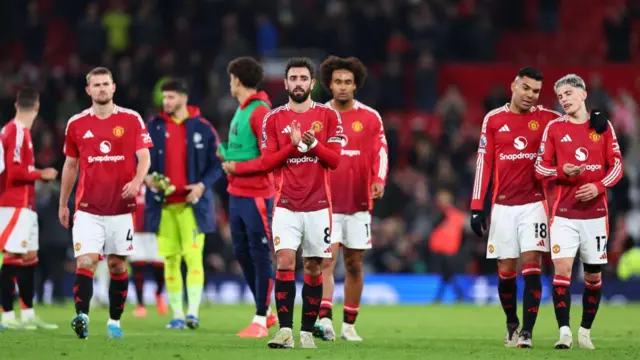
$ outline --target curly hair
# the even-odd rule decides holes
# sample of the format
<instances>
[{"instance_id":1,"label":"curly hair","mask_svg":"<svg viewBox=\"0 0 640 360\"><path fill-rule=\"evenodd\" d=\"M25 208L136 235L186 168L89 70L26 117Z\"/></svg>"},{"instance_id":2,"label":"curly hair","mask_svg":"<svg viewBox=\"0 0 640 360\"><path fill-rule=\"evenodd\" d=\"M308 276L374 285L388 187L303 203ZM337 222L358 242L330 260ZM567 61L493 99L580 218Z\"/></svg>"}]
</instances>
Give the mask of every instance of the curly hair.
<instances>
[{"instance_id":1,"label":"curly hair","mask_svg":"<svg viewBox=\"0 0 640 360\"><path fill-rule=\"evenodd\" d=\"M251 57L244 56L235 59L230 62L227 68L227 72L231 75L231 74L238 78L241 84L245 87L251 89L257 89L262 82L264 77L264 73L263 68L258 61Z\"/></svg>"},{"instance_id":2,"label":"curly hair","mask_svg":"<svg viewBox=\"0 0 640 360\"><path fill-rule=\"evenodd\" d=\"M342 58L335 56L330 56L320 64L320 77L322 86L328 91L330 91L330 86L333 72L337 70L345 70L351 72L353 75L355 84L358 89L362 87L367 77L367 70L363 63L357 57Z\"/></svg>"}]
</instances>

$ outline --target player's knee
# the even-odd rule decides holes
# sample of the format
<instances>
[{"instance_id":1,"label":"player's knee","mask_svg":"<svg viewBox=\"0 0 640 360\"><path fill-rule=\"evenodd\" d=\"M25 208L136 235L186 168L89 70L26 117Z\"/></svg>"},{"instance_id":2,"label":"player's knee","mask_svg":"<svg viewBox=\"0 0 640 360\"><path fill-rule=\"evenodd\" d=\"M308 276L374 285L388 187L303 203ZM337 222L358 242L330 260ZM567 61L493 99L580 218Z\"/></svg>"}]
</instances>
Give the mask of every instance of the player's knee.
<instances>
[{"instance_id":1,"label":"player's knee","mask_svg":"<svg viewBox=\"0 0 640 360\"><path fill-rule=\"evenodd\" d=\"M349 276L357 278L361 276L362 274L362 262L357 259L350 259L345 261L345 265L346 271Z\"/></svg>"},{"instance_id":2,"label":"player's knee","mask_svg":"<svg viewBox=\"0 0 640 360\"><path fill-rule=\"evenodd\" d=\"M278 270L295 270L295 258L296 254L295 251L288 250L284 249L286 250L281 250L276 253L277 262L277 266Z\"/></svg>"},{"instance_id":3,"label":"player's knee","mask_svg":"<svg viewBox=\"0 0 640 360\"><path fill-rule=\"evenodd\" d=\"M173 255L165 256L164 261L165 267L168 268L174 268L172 267L180 266L182 260L181 256L176 254L177 255Z\"/></svg>"},{"instance_id":4,"label":"player's knee","mask_svg":"<svg viewBox=\"0 0 640 360\"><path fill-rule=\"evenodd\" d=\"M95 270L97 263L89 256L85 255L77 258L76 261L77 268L85 269L93 271L95 271Z\"/></svg>"},{"instance_id":5,"label":"player's knee","mask_svg":"<svg viewBox=\"0 0 640 360\"><path fill-rule=\"evenodd\" d=\"M586 283L590 283L592 284L600 282L602 278L602 265L598 264L585 264L583 265L584 273L584 279Z\"/></svg>"},{"instance_id":6,"label":"player's knee","mask_svg":"<svg viewBox=\"0 0 640 360\"><path fill-rule=\"evenodd\" d=\"M498 260L497 265L498 263L498 269L500 273L515 273L517 270L517 265L518 259L500 259L502 260Z\"/></svg>"},{"instance_id":7,"label":"player's knee","mask_svg":"<svg viewBox=\"0 0 640 360\"><path fill-rule=\"evenodd\" d=\"M540 266L541 264L541 253L536 251L528 251L530 252L525 252L521 254L522 264L525 265L536 265Z\"/></svg>"},{"instance_id":8,"label":"player's knee","mask_svg":"<svg viewBox=\"0 0 640 360\"><path fill-rule=\"evenodd\" d=\"M554 271L555 275L571 278L572 270L572 263L554 263Z\"/></svg>"},{"instance_id":9,"label":"player's knee","mask_svg":"<svg viewBox=\"0 0 640 360\"><path fill-rule=\"evenodd\" d=\"M126 261L123 257L113 256L109 256L107 262L110 274L121 274L127 271Z\"/></svg>"},{"instance_id":10,"label":"player's knee","mask_svg":"<svg viewBox=\"0 0 640 360\"><path fill-rule=\"evenodd\" d=\"M328 259L323 259L322 266L323 273L330 273L332 274L334 269L335 263L335 259L331 258L326 258Z\"/></svg>"},{"instance_id":11,"label":"player's knee","mask_svg":"<svg viewBox=\"0 0 640 360\"><path fill-rule=\"evenodd\" d=\"M313 276L317 276L321 274L322 272L322 263L323 259L321 258L305 258L304 261L304 271L305 273Z\"/></svg>"},{"instance_id":12,"label":"player's knee","mask_svg":"<svg viewBox=\"0 0 640 360\"><path fill-rule=\"evenodd\" d=\"M194 253L185 254L185 255L184 259L188 269L200 268L203 267L203 254L199 252L192 252Z\"/></svg>"}]
</instances>

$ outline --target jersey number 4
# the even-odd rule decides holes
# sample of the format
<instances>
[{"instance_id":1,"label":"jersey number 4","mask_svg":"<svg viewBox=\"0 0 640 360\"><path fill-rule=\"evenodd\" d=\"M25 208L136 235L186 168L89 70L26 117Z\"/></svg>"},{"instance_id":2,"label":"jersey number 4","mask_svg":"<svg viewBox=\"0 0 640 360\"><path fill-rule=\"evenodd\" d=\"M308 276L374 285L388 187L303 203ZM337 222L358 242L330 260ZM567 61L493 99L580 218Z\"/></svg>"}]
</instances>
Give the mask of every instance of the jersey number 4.
<instances>
[{"instance_id":1,"label":"jersey number 4","mask_svg":"<svg viewBox=\"0 0 640 360\"><path fill-rule=\"evenodd\" d=\"M132 241L133 239L133 235L131 229L129 229L127 233L126 240L127 241Z\"/></svg>"},{"instance_id":2,"label":"jersey number 4","mask_svg":"<svg viewBox=\"0 0 640 360\"><path fill-rule=\"evenodd\" d=\"M546 238L547 236L547 224L545 223L536 223L534 224L535 238Z\"/></svg>"}]
</instances>

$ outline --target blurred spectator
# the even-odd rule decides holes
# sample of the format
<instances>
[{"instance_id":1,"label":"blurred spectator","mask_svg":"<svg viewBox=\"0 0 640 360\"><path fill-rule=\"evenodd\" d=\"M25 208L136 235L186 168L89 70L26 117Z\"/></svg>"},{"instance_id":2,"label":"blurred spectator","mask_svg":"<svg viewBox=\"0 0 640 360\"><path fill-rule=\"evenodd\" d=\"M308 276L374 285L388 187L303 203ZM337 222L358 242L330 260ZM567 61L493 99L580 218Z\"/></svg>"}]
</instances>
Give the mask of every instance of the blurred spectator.
<instances>
[{"instance_id":1,"label":"blurred spectator","mask_svg":"<svg viewBox=\"0 0 640 360\"><path fill-rule=\"evenodd\" d=\"M510 102L510 97L506 94L505 89L505 84L496 84L491 88L491 92L485 97L484 102L484 106L485 112L491 111L506 104Z\"/></svg>"},{"instance_id":2,"label":"blurred spectator","mask_svg":"<svg viewBox=\"0 0 640 360\"><path fill-rule=\"evenodd\" d=\"M431 112L434 108L437 101L437 85L438 81L437 76L437 66L433 54L427 51L423 51L419 55L416 65L414 76L415 86L415 106L419 109Z\"/></svg>"},{"instance_id":3,"label":"blurred spectator","mask_svg":"<svg viewBox=\"0 0 640 360\"><path fill-rule=\"evenodd\" d=\"M539 0L539 6L538 23L541 30L547 33L555 32L558 26L559 10L561 0Z\"/></svg>"},{"instance_id":4,"label":"blurred spectator","mask_svg":"<svg viewBox=\"0 0 640 360\"><path fill-rule=\"evenodd\" d=\"M39 11L37 1L29 1L27 8L28 8L28 13L24 38L26 47L26 60L31 62L38 63L42 60L45 48L45 26L42 21Z\"/></svg>"},{"instance_id":5,"label":"blurred spectator","mask_svg":"<svg viewBox=\"0 0 640 360\"><path fill-rule=\"evenodd\" d=\"M256 16L257 45L256 43L258 56L270 56L275 54L278 44L278 34L276 26L266 14L261 13Z\"/></svg>"},{"instance_id":6,"label":"blurred spectator","mask_svg":"<svg viewBox=\"0 0 640 360\"><path fill-rule=\"evenodd\" d=\"M107 39L107 48L114 53L120 53L128 49L130 42L129 31L132 21L132 17L126 10L121 0L111 0L109 9L104 13L102 21L106 29Z\"/></svg>"},{"instance_id":7,"label":"blurred spectator","mask_svg":"<svg viewBox=\"0 0 640 360\"><path fill-rule=\"evenodd\" d=\"M154 0L144 0L140 5L131 26L132 39L133 43L139 46L144 45L157 46L163 36L163 32L161 19L155 10Z\"/></svg>"},{"instance_id":8,"label":"blurred spectator","mask_svg":"<svg viewBox=\"0 0 640 360\"><path fill-rule=\"evenodd\" d=\"M587 86L588 96L586 102L588 109L599 109L603 111L609 115L611 113L611 109L612 103L611 98L607 91L602 84L602 80L600 75L596 73L590 77L589 82Z\"/></svg>"},{"instance_id":9,"label":"blurred spectator","mask_svg":"<svg viewBox=\"0 0 640 360\"><path fill-rule=\"evenodd\" d=\"M631 31L631 23L629 15L624 4L617 6L613 5L609 7L603 26L605 35L607 40L607 60L614 62L624 62L629 61L630 57Z\"/></svg>"},{"instance_id":10,"label":"blurred spectator","mask_svg":"<svg viewBox=\"0 0 640 360\"><path fill-rule=\"evenodd\" d=\"M77 34L78 52L82 58L83 61L88 64L98 64L106 45L106 32L104 29L100 20L99 7L97 1L91 3L87 6L84 18L79 23L76 34Z\"/></svg>"}]
</instances>

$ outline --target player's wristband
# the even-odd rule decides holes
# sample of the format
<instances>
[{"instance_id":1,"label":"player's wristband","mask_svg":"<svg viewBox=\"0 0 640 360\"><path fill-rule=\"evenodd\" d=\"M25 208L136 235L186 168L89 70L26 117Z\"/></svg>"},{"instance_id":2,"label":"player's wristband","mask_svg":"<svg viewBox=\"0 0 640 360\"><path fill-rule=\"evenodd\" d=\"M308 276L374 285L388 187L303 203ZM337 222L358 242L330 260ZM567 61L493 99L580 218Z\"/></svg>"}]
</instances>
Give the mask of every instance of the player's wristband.
<instances>
[{"instance_id":1,"label":"player's wristband","mask_svg":"<svg viewBox=\"0 0 640 360\"><path fill-rule=\"evenodd\" d=\"M298 150L302 153L306 153L309 149L309 147L305 144L306 143L300 142L297 147Z\"/></svg>"},{"instance_id":2,"label":"player's wristband","mask_svg":"<svg viewBox=\"0 0 640 360\"><path fill-rule=\"evenodd\" d=\"M313 149L318 143L318 141L315 137L314 140L312 144L310 145L309 150Z\"/></svg>"}]
</instances>

